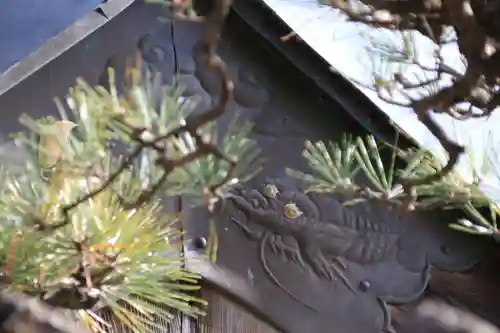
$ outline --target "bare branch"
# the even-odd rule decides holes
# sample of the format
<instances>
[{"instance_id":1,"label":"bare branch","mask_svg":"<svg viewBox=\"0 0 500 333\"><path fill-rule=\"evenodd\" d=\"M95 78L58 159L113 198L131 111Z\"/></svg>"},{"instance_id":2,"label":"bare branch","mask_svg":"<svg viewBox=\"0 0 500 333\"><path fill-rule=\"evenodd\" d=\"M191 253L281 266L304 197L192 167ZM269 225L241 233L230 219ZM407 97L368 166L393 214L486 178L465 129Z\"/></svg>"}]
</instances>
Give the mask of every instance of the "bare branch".
<instances>
[{"instance_id":1,"label":"bare branch","mask_svg":"<svg viewBox=\"0 0 500 333\"><path fill-rule=\"evenodd\" d=\"M226 64L218 55L216 51L219 44L222 27L231 5L231 0L215 0L212 10L204 19L205 29L201 42L200 60L206 67L219 75L222 88L216 105L203 112L188 118L185 124L160 137L146 138L147 128L139 128L127 123L121 116L117 116L113 119L130 130L129 136L138 144L136 149L129 155L125 157L119 168L106 178L99 187L82 196L73 202L62 207L63 220L49 223L38 217L32 217L39 230L54 230L68 224L70 220L70 212L84 202L94 197L112 186L121 174L128 169L144 149L154 149L158 154L156 165L162 167L163 173L159 181L141 192L136 199L129 201L117 193L117 195L125 209L135 208L151 200L152 198L163 185L174 169L185 165L205 156L210 155L225 161L229 164L228 171L222 181L206 189L206 195L210 197L216 197L218 189L232 178L234 169L237 161L234 157L227 156L212 143L205 140L198 131L201 127L219 118L225 111L227 106L233 98L233 83L229 76ZM170 158L166 145L162 145L161 142L182 134L188 134L193 138L196 144L196 150L178 159ZM182 1L173 1L173 9L175 16L182 16L181 12L185 9ZM210 204L208 208L212 210L214 201L207 198L206 202ZM140 69L140 62L134 66Z\"/></svg>"},{"instance_id":2,"label":"bare branch","mask_svg":"<svg viewBox=\"0 0 500 333\"><path fill-rule=\"evenodd\" d=\"M393 77L392 82L399 84L401 94L409 98L409 103L394 100L383 94L383 87L373 87L381 100L395 105L412 108L420 120L438 140L448 154L448 162L443 168L434 174L422 179L408 179L402 182L408 195L412 196L414 186L431 183L439 180L454 168L464 150L462 146L452 140L432 117L431 113L443 113L460 120L475 118L488 117L500 104L500 99L497 87L500 81L500 54L497 50L500 46L500 25L492 23L495 17L500 17L500 7L491 0L415 0L403 1L381 0L364 0L365 7L357 11L348 1L332 0L329 5L344 12L351 21L360 22L375 28L385 28L402 31L410 29L417 30L432 39L439 49L448 42L441 37L445 27L450 27L454 30L460 53L466 61L466 70L463 74L445 64L440 53L436 53L436 66L426 66L413 57L410 65L414 65L424 72L434 73L429 77L414 83L398 73ZM431 87L438 87L419 99L410 98L408 90ZM444 87L439 86L445 74L452 79L451 85ZM464 103L470 106L464 107Z\"/></svg>"}]
</instances>

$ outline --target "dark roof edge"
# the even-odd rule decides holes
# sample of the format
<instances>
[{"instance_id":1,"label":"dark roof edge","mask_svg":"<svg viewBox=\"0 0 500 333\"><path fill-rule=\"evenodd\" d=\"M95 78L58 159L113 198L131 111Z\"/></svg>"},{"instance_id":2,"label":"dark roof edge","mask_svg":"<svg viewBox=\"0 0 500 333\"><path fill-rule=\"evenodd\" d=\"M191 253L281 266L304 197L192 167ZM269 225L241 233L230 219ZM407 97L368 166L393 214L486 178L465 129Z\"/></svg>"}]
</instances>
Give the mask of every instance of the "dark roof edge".
<instances>
[{"instance_id":1,"label":"dark roof edge","mask_svg":"<svg viewBox=\"0 0 500 333\"><path fill-rule=\"evenodd\" d=\"M317 52L304 42L289 41L285 43L279 38L290 33L290 28L273 10L260 0L251 1L245 0L234 0L232 8L234 13L260 35L279 53L291 62L302 72L307 76L323 91L341 106L362 126L369 132L379 139L388 142L393 142L397 131L391 119L361 91L352 83L344 77L331 71L330 66ZM412 144L409 142L399 142L405 144Z\"/></svg>"},{"instance_id":2,"label":"dark roof edge","mask_svg":"<svg viewBox=\"0 0 500 333\"><path fill-rule=\"evenodd\" d=\"M35 73L44 66L58 58L62 54L74 46L104 25L119 14L125 9L134 3L135 0L107 0L107 1L81 19L76 22L53 38L47 41L43 46L12 66L6 71L0 75L0 96L21 82Z\"/></svg>"}]
</instances>

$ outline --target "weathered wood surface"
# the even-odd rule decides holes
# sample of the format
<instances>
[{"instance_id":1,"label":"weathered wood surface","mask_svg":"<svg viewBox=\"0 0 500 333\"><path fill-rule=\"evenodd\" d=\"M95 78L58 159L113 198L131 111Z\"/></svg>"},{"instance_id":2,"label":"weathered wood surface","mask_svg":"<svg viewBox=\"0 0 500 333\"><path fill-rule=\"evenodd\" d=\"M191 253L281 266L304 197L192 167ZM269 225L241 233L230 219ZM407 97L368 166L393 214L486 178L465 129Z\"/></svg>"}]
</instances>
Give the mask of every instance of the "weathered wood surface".
<instances>
[{"instance_id":1,"label":"weathered wood surface","mask_svg":"<svg viewBox=\"0 0 500 333\"><path fill-rule=\"evenodd\" d=\"M123 66L126 58L133 54L137 49L139 39L152 30L164 29L163 38L170 44L170 25L156 20L165 12L163 8L138 1L121 14L112 20L101 29L61 55L57 60L46 65L36 73L0 96L0 106L2 117L0 125L0 132L5 138L7 133L24 129L18 122L19 117L22 113L26 113L33 117L39 117L57 113L53 100L56 96L62 98L67 94L68 88L75 85L77 77L81 77L93 85L97 84L100 76L104 73L108 59L113 56L117 56Z\"/></svg>"},{"instance_id":2,"label":"weathered wood surface","mask_svg":"<svg viewBox=\"0 0 500 333\"><path fill-rule=\"evenodd\" d=\"M499 327L500 327L500 299L496 295L500 295L500 258L498 254L500 250L499 246L493 245L489 254L470 270L452 273L438 270L433 270L428 287L422 298L413 303L393 308L394 317L398 318L403 312L410 311L427 299L436 299L473 313Z\"/></svg>"},{"instance_id":3,"label":"weathered wood surface","mask_svg":"<svg viewBox=\"0 0 500 333\"><path fill-rule=\"evenodd\" d=\"M210 303L207 316L199 319L196 328L196 333L280 333L279 331L268 324L263 320L252 314L244 307L220 293L216 290L208 286L203 289L203 297Z\"/></svg>"},{"instance_id":4,"label":"weathered wood surface","mask_svg":"<svg viewBox=\"0 0 500 333\"><path fill-rule=\"evenodd\" d=\"M342 108L316 88L314 83L299 73L286 61L270 54L267 46L262 46L258 38L249 35L248 29L239 26L237 18L233 16L221 47L223 56L227 59L236 82L236 100L231 107L242 112L242 117L256 122L255 136L264 147L264 153L271 156L277 152L286 152L278 158L270 159L265 166L270 174L281 174L283 166L305 167L300 152L305 138L318 139L336 139L345 131L355 134L362 134L363 130L345 114ZM40 116L55 112L52 102L52 96L63 96L76 77L81 75L91 83L98 83L109 57L119 55L118 66L138 48L142 51L144 59L152 68L161 71L167 83L171 82L175 69L180 73L179 78L186 87L186 94L201 97L200 108L209 104L218 90L213 78L198 67L192 56L195 51L195 36L199 36L199 29L180 24L172 35L168 25L159 25L154 20L162 12L143 7L139 23L137 13L116 18L103 31L64 55L57 63L51 64L23 83L0 97L0 106L9 112L8 116L2 118L2 132L20 129L17 120L19 113L27 111L32 115ZM431 296L458 303L491 320L498 323L500 316L496 316L498 305L496 274L490 266L494 260L464 273L432 272L428 291ZM251 244L243 238L240 231L232 231L236 237L227 244L232 246L222 261L240 267L239 273L245 279L253 281L253 285L264 289L263 300L272 305L273 311L281 311L284 319L307 321L308 317L303 308L291 302L285 294L275 290L271 282L262 275L262 268L253 267L249 269L247 262L257 263L257 244ZM215 323L227 328L239 321L244 322L242 326L248 332L252 329L266 331L266 325L253 323L259 320L234 305L235 301L230 301L208 289L204 295L212 300L209 317L203 319L203 329L224 332ZM280 267L281 275L289 273L291 281L295 280L308 287L307 277L300 277L293 266L275 258L270 260L272 267ZM313 288L313 295L308 297L325 297L325 307L349 306L349 301L337 303L335 291ZM172 332L193 333L192 329L185 319L178 319L185 324L176 327ZM373 319L377 324L381 324L381 311L377 311ZM249 250L234 251L246 242ZM361 309L347 311L359 317ZM263 182L268 175L262 175L255 183ZM402 317L395 312L395 321ZM197 221L198 225L203 225L203 219ZM312 52L310 58L315 59Z\"/></svg>"},{"instance_id":5,"label":"weathered wood surface","mask_svg":"<svg viewBox=\"0 0 500 333\"><path fill-rule=\"evenodd\" d=\"M254 308L267 315L272 323L282 331L294 333L327 331L334 327L338 333L351 332L378 333L390 330L391 323L385 303L406 303L417 299L427 286L430 266L456 271L468 268L475 262L475 254L469 247L471 238L448 229L436 215L400 215L384 207L368 204L344 208L339 197L303 193L304 185L285 175L286 167L307 172L308 167L301 154L306 140L338 141L343 134L364 135L363 128L348 118L342 108L320 92L308 78L295 71L285 60L253 45L248 48L248 38L242 38L234 24L226 32L220 51L233 75L237 94L222 124L239 112L239 117L255 123L254 135L261 148L264 159L262 172L245 185L215 214L219 239L217 267L222 271L211 276L212 282L227 278L228 272L238 277L238 283L225 283L226 288ZM217 96L217 79L196 63L198 26L185 24L176 26L177 52L186 64L193 63L194 69L183 72L194 91L201 91L204 105L210 105ZM184 212L185 229L189 237L207 237L209 222L205 211L196 209ZM285 212L295 204L301 212L297 218L288 218ZM277 197L264 193L267 186L277 186ZM188 251L198 251L190 245Z\"/></svg>"},{"instance_id":6,"label":"weathered wood surface","mask_svg":"<svg viewBox=\"0 0 500 333\"><path fill-rule=\"evenodd\" d=\"M99 0L81 1L69 1L65 0L46 3L37 1L21 0L3 0L0 15L0 49L5 50L0 57L0 73L2 73L10 67L41 47L48 41L67 28L76 21L81 19L100 5L103 2Z\"/></svg>"},{"instance_id":7,"label":"weathered wood surface","mask_svg":"<svg viewBox=\"0 0 500 333\"><path fill-rule=\"evenodd\" d=\"M169 324L156 322L161 328L147 333L279 333L279 331L271 327L264 321L247 312L247 309L229 299L210 287L205 287L203 295L211 304L207 316L197 321L182 315L175 316ZM426 300L409 311L399 311L395 326L398 333L499 333L500 329L468 311L446 304L442 301ZM80 327L61 312L50 308L33 298L24 295L1 292L0 297L0 333L88 333L88 331ZM124 333L128 332L118 325L114 325L108 332L117 333Z\"/></svg>"},{"instance_id":8,"label":"weathered wood surface","mask_svg":"<svg viewBox=\"0 0 500 333\"><path fill-rule=\"evenodd\" d=\"M424 300L419 306L404 314L401 319L401 323L396 326L399 333L489 333L500 333L499 329L490 323L471 313L460 309L439 301Z\"/></svg>"},{"instance_id":9,"label":"weathered wood surface","mask_svg":"<svg viewBox=\"0 0 500 333\"><path fill-rule=\"evenodd\" d=\"M89 333L87 331L70 319L63 313L48 306L39 300L23 294L13 293L2 291L0 294L0 333Z\"/></svg>"},{"instance_id":10,"label":"weathered wood surface","mask_svg":"<svg viewBox=\"0 0 500 333\"><path fill-rule=\"evenodd\" d=\"M468 311L433 298L423 300L407 311L395 312L395 330L399 333L500 333L500 329L478 316ZM196 333L276 333L280 332L267 324L262 320L248 313L246 309L212 289L206 288L203 293L211 305L207 317L201 319L196 326Z\"/></svg>"}]
</instances>

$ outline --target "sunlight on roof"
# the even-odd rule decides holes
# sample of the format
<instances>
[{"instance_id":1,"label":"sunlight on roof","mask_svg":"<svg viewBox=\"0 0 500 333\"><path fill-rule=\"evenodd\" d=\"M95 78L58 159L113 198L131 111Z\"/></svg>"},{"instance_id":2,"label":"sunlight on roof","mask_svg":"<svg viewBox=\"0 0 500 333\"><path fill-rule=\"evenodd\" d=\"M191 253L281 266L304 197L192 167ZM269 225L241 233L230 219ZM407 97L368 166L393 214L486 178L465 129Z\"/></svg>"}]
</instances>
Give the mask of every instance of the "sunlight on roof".
<instances>
[{"instance_id":1,"label":"sunlight on roof","mask_svg":"<svg viewBox=\"0 0 500 333\"><path fill-rule=\"evenodd\" d=\"M441 160L445 159L444 149L424 125L419 122L411 109L401 106L396 106L383 101L375 91L368 88L377 79L373 73L383 76L392 74L395 69L383 65L369 50L374 47L374 42L378 45L382 44L386 48L401 48L396 42L402 38L396 38L395 33L373 29L357 23L346 22L345 16L333 8L318 4L318 0L263 0L300 37L332 66L332 70L347 78L402 129L424 147L430 150ZM434 115L449 136L465 146L469 154L462 157L456 171L466 180L472 180L473 172L480 173L483 181L481 185L483 192L495 201L500 202L500 161L495 147L499 146L498 137L494 135L494 128L500 124L500 113L494 113L487 119L475 119L458 121L447 115ZM418 53L419 62L427 64L432 61L431 57L436 48L432 42L418 33L411 33L412 40ZM456 43L451 43L440 52L449 66L459 72L463 72L465 68L461 59ZM409 65L404 69L405 75L413 76L421 74L416 66ZM448 85L449 81L443 80L439 82L439 88ZM483 164L485 155L487 155L487 167Z\"/></svg>"}]
</instances>

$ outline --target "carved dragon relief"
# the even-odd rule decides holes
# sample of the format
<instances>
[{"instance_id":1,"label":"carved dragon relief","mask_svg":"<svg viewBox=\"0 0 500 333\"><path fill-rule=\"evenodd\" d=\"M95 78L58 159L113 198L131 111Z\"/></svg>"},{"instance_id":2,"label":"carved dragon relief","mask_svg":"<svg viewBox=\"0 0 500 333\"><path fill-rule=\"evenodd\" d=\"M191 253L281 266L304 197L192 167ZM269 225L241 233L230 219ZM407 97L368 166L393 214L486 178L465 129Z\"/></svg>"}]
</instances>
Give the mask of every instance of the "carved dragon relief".
<instances>
[{"instance_id":1,"label":"carved dragon relief","mask_svg":"<svg viewBox=\"0 0 500 333\"><path fill-rule=\"evenodd\" d=\"M427 228L420 229L407 223L396 223L369 211L363 212L363 205L357 205L355 209L346 209L336 200L323 202L314 196L280 183L283 177L278 176L276 180L269 179L257 188L240 188L232 193L216 217L219 221L217 228L220 243L216 265L228 282L222 287L266 313L273 322L285 332L296 333L322 331L334 324L340 333L348 332L379 333L381 329L390 330L391 326L385 302L408 302L418 297L426 287L431 265L447 269L463 269L475 261L459 252L455 252L442 235ZM200 96L200 104L211 103L214 92L209 89L214 86L210 76L202 71L196 62L197 45L191 30L178 27L175 31L177 43L174 51L179 53L176 58L179 63L175 66L168 42L156 35L146 36L139 46L145 62L153 66L172 82L172 67L178 67L180 85L184 87L186 96ZM244 73L250 71L240 64L241 55L228 53L225 58L239 60L228 62L235 75L235 100L232 106L235 110L244 110L243 115L252 119L261 114L263 118L256 125L271 124L272 132L263 131L257 132L276 141L275 122L269 120L273 114L280 118L279 107L267 105L281 100L273 85L259 87ZM183 224L189 239L205 239L209 233L200 219L205 219L204 212L190 209L184 212ZM226 278L232 274L243 278L253 289L247 294L234 287L236 279ZM289 304L266 301L278 293L295 299ZM305 306L299 318L289 318L290 309ZM258 284L263 272L277 288ZM296 286L315 289L312 297L305 297ZM277 261L266 263L276 258L292 264L277 270ZM255 263L255 255L250 255L257 240L260 262ZM241 230L250 240L247 245L241 243ZM275 172L272 165L267 164L265 175ZM369 319L360 320L359 316L351 314L353 309ZM344 301L350 304L346 311L339 311ZM251 272L255 266L263 266L262 272ZM260 294L254 300L248 297L250 293ZM197 248L194 241L191 250L200 251L203 247ZM241 258L250 258L249 263L242 264ZM334 309L329 308L332 302L341 306ZM250 69L258 72L258 66L252 65ZM333 287L323 292L324 285ZM284 129L290 132L290 123ZM274 112L262 112L265 108ZM276 168L283 168L279 162Z\"/></svg>"},{"instance_id":2,"label":"carved dragon relief","mask_svg":"<svg viewBox=\"0 0 500 333\"><path fill-rule=\"evenodd\" d=\"M326 217L322 217L320 206L312 200L311 196L297 190L284 188L280 184L268 183L258 189L246 189L241 187L231 193L228 199L241 214L231 214L231 220L250 240L259 241L260 260L265 273L277 287L310 310L316 312L320 310L296 296L276 277L266 261L266 248L270 249L272 253L290 261L301 267L303 271L309 270L318 278L332 283L335 288L343 288L360 298L369 295L376 297L384 315L383 332L393 332L387 303L405 303L418 298L427 285L432 264L447 269L464 269L473 262L469 258L456 254L456 258L449 258L448 262L441 257L444 247L449 251L450 244L437 246L441 252L437 256L435 239L431 236L432 230L426 235L405 223L390 223L372 216L344 208L339 203L334 207L336 212ZM395 274L393 278L402 281L390 281L391 275L383 270L395 270L394 265L411 277L403 288L405 274Z\"/></svg>"}]
</instances>

